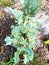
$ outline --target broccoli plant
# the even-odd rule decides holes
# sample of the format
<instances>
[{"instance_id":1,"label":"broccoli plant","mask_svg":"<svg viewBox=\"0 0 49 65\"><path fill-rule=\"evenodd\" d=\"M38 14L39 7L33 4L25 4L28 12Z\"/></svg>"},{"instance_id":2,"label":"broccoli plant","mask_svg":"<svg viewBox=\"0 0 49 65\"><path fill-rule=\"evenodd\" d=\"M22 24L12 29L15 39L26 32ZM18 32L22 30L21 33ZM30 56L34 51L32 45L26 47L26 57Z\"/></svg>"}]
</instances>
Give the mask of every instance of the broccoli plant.
<instances>
[{"instance_id":1,"label":"broccoli plant","mask_svg":"<svg viewBox=\"0 0 49 65\"><path fill-rule=\"evenodd\" d=\"M33 18L28 15L30 15L36 11L37 7L38 7L40 2L42 1L40 0L36 1L38 0L24 0L24 4L22 10L23 12L22 13L18 10L10 8L7 8L7 10L13 14L18 23L18 25L17 26L13 25L11 25L11 35L6 37L5 39L6 45L11 45L16 47L17 49L18 50L14 53L14 57L13 57L15 64L20 63L18 62L23 61L25 65L27 62L28 62L33 60L34 54L33 49L37 48L36 47L36 41L37 43L36 35L38 32L39 26L40 26L39 22L35 21L37 22L33 21ZM20 56L22 54L23 55L23 59L21 61ZM21 3L21 0L20 1ZM35 4L35 2L36 2L36 3ZM25 15L24 16L24 14L25 14ZM25 16L26 15L28 16Z\"/></svg>"},{"instance_id":2,"label":"broccoli plant","mask_svg":"<svg viewBox=\"0 0 49 65\"><path fill-rule=\"evenodd\" d=\"M5 39L6 45L11 45L16 47L17 49L18 50L14 53L14 57L13 57L15 64L19 62L20 61L21 61L19 57L21 53L22 55L23 53L23 57L24 57L22 60L24 63L25 64L30 61L32 61L32 60L34 56L33 48L34 50L36 46L36 36L35 35L37 34L38 30L37 30L39 26L39 22L31 22L32 20L31 16L29 19L29 17L25 17L25 22L20 24L21 25L14 26L13 24L11 27L11 35L6 37Z\"/></svg>"}]
</instances>

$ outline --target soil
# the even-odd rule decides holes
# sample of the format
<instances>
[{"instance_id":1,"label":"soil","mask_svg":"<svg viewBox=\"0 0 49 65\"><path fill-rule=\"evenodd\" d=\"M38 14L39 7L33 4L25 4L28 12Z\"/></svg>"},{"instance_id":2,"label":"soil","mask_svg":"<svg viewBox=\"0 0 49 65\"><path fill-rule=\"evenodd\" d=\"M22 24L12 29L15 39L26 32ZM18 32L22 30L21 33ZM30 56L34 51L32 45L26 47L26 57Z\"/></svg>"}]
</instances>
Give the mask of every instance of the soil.
<instances>
[{"instance_id":1,"label":"soil","mask_svg":"<svg viewBox=\"0 0 49 65\"><path fill-rule=\"evenodd\" d=\"M5 61L3 62L9 61L11 53L12 53L12 58L14 54L14 53L16 50L16 48L12 46L8 46L4 45L6 44L4 40L6 37L6 36L10 35L11 31L10 26L13 24L15 24L15 19L13 19L5 15L6 16L0 17L0 62Z\"/></svg>"},{"instance_id":2,"label":"soil","mask_svg":"<svg viewBox=\"0 0 49 65\"><path fill-rule=\"evenodd\" d=\"M5 42L4 43L4 38L9 35L10 35L11 30L10 27L13 23L14 25L14 19L6 18L4 19L0 19L0 45L4 44Z\"/></svg>"}]
</instances>

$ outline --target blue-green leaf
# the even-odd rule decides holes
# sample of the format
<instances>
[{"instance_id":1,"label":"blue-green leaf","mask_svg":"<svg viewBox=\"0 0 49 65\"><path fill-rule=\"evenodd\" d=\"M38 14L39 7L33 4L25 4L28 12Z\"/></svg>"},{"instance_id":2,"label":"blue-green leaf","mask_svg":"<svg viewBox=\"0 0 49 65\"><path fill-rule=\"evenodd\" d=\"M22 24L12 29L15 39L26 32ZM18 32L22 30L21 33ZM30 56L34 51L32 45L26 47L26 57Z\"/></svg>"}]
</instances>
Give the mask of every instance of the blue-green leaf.
<instances>
[{"instance_id":1,"label":"blue-green leaf","mask_svg":"<svg viewBox=\"0 0 49 65\"><path fill-rule=\"evenodd\" d=\"M12 40L8 35L5 39L6 45L11 45L12 44Z\"/></svg>"}]
</instances>

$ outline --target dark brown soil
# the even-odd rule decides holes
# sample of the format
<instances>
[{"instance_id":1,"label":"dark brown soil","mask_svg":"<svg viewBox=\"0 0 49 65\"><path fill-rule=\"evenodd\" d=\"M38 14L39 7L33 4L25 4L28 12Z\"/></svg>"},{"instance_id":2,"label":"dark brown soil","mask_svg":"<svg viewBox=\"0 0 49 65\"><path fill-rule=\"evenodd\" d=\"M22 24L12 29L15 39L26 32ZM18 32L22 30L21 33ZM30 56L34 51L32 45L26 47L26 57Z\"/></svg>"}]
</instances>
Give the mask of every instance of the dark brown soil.
<instances>
[{"instance_id":1,"label":"dark brown soil","mask_svg":"<svg viewBox=\"0 0 49 65\"><path fill-rule=\"evenodd\" d=\"M11 30L10 27L13 23L14 25L14 21L16 20L9 18L6 17L5 19L0 19L0 45L4 44L5 42L4 43L4 38L9 35L10 35Z\"/></svg>"}]
</instances>

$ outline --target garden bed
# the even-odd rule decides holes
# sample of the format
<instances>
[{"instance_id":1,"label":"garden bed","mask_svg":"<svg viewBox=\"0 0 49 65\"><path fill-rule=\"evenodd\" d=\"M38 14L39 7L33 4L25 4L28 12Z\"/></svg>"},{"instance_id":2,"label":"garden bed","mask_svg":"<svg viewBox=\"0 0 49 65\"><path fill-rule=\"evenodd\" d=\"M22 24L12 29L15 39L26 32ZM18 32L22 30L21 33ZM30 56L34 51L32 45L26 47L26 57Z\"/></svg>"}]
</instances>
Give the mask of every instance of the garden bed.
<instances>
[{"instance_id":1,"label":"garden bed","mask_svg":"<svg viewBox=\"0 0 49 65\"><path fill-rule=\"evenodd\" d=\"M35 2L36 0L35 1L31 0L29 3L27 0L26 1L22 0L22 3L20 0L20 2L16 0L12 1L13 0L10 0L10 2L5 0L5 2L3 2L3 0L0 2L1 7L0 5L0 65L49 65L49 2L47 1L46 0L41 2L41 0L37 1L36 5Z\"/></svg>"}]
</instances>

